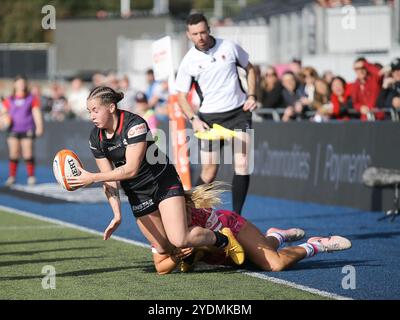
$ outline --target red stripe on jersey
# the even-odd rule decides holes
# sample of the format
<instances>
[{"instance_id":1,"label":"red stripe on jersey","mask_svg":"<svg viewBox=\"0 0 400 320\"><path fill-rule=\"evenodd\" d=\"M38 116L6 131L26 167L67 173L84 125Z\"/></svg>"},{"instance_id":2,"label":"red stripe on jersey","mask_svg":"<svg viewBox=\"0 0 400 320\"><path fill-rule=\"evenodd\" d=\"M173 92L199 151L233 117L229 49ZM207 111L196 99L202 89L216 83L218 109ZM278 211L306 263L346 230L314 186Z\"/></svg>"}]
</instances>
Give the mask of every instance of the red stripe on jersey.
<instances>
[{"instance_id":1,"label":"red stripe on jersey","mask_svg":"<svg viewBox=\"0 0 400 320\"><path fill-rule=\"evenodd\" d=\"M117 132L119 136L120 135L122 131L122 129L124 118L124 112L122 111L120 111L120 116L118 128ZM99 137L100 141L103 141L102 129L100 129L99 133Z\"/></svg>"},{"instance_id":2,"label":"red stripe on jersey","mask_svg":"<svg viewBox=\"0 0 400 320\"><path fill-rule=\"evenodd\" d=\"M118 135L120 135L122 131L123 124L124 118L124 111L121 111L119 126L117 133L118 131Z\"/></svg>"}]
</instances>

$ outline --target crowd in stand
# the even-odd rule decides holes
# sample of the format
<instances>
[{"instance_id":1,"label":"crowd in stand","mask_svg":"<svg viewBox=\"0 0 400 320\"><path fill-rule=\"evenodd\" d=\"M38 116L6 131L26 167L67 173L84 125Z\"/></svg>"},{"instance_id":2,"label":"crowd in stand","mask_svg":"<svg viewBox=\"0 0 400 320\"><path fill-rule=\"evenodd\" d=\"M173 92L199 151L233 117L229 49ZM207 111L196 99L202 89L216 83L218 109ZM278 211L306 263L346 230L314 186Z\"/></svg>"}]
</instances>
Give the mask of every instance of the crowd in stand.
<instances>
[{"instance_id":1,"label":"crowd in stand","mask_svg":"<svg viewBox=\"0 0 400 320\"><path fill-rule=\"evenodd\" d=\"M32 95L39 98L40 106L43 116L46 121L63 121L69 119L74 119L89 120L89 114L86 107L86 101L91 90L96 86L105 85L124 93L124 99L118 104L118 108L139 114L149 122L152 129L156 127L158 122L168 119L167 109L168 91L167 81L163 82L155 81L153 72L150 68L146 73L147 87L145 93L134 88L131 84L128 76L117 77L113 72L106 75L99 73L93 75L91 83L85 83L79 78L74 78L70 83L58 82L53 82L46 90L42 90L41 86L35 83L30 86L30 91ZM1 99L5 102L6 96ZM0 110L2 105L0 103Z\"/></svg>"},{"instance_id":2,"label":"crowd in stand","mask_svg":"<svg viewBox=\"0 0 400 320\"><path fill-rule=\"evenodd\" d=\"M380 5L384 5L386 4L393 5L394 0L360 0L356 1L350 0L316 0L315 2L322 7L327 8L331 8L340 7L348 5L363 3L371 4L379 6Z\"/></svg>"},{"instance_id":3,"label":"crowd in stand","mask_svg":"<svg viewBox=\"0 0 400 320\"><path fill-rule=\"evenodd\" d=\"M270 65L261 76L259 92L261 108L259 112L262 117L269 119L273 117L271 110L277 112L281 121L286 121L306 119L317 122L321 122L334 119L339 120L358 119L363 120L376 120L393 119L395 114L400 110L400 58L394 59L389 67L384 67L378 63L373 63L361 57L355 60L353 67L356 79L350 83L340 76L328 71L321 75L312 67L302 67L300 60L293 60L288 70L279 77L275 68Z\"/></svg>"},{"instance_id":4,"label":"crowd in stand","mask_svg":"<svg viewBox=\"0 0 400 320\"><path fill-rule=\"evenodd\" d=\"M357 58L353 64L354 74L354 82L348 82L341 76L329 70L320 75L315 68L308 66L303 67L300 60L294 59L288 66L287 70L279 75L274 66L267 66L263 72L258 66L258 94L259 108L257 112L258 116L265 120L273 119L277 121L311 120L317 122L332 120L347 120L351 119L372 120L398 119L397 113L400 109L400 58L393 60L389 66L385 67L378 63L373 63L363 58ZM79 78L73 79L68 86L59 82L52 82L45 95L38 84L33 84L30 89L33 96L39 97L42 112L46 121L63 121L67 119L76 119L89 120L89 114L86 108L86 100L91 89L100 85L106 85L116 90L124 92L124 99L119 103L118 108L139 114L149 122L151 129L155 129L160 121L168 121L168 115L167 105L168 99L168 81L155 81L153 70L149 69L146 73L147 87L145 91L139 91L132 86L128 77L124 76L119 78L113 73L106 74L95 73L90 84L85 83ZM199 107L199 100L195 92L191 92L194 110Z\"/></svg>"}]
</instances>

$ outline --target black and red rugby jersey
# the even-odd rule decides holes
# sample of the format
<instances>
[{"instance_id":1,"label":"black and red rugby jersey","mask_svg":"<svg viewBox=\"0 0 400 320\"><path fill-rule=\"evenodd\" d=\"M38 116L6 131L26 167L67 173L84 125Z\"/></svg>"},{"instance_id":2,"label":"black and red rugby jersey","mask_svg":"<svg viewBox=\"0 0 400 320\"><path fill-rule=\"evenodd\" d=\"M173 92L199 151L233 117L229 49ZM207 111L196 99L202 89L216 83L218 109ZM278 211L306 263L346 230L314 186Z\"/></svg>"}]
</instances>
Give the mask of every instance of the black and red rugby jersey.
<instances>
[{"instance_id":1,"label":"black and red rugby jersey","mask_svg":"<svg viewBox=\"0 0 400 320\"><path fill-rule=\"evenodd\" d=\"M156 145L148 125L144 119L138 115L125 111L118 110L119 121L116 131L112 137L108 140L104 129L96 128L91 131L89 145L94 157L98 159L105 158L109 159L116 167L123 166L126 162L125 153L127 145L147 141L146 154L142 161L137 175L131 179L121 181L121 185L124 190L135 190L151 182L154 182L159 175L163 172L169 163L169 158L163 153L159 149Z\"/></svg>"}]
</instances>

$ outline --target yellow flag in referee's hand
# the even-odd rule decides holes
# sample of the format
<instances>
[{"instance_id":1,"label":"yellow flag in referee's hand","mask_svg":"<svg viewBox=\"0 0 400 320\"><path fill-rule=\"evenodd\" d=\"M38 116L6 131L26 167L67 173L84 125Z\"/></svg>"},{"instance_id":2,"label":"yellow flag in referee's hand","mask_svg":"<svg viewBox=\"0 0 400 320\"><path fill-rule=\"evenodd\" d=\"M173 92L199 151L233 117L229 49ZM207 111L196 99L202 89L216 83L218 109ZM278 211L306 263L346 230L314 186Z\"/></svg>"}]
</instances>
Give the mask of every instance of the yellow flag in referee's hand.
<instances>
[{"instance_id":1,"label":"yellow flag in referee's hand","mask_svg":"<svg viewBox=\"0 0 400 320\"><path fill-rule=\"evenodd\" d=\"M197 132L193 135L199 139L204 140L225 140L230 139L234 137L236 137L237 133L233 130L228 129L220 125L216 124L214 124L212 128L206 131L202 132Z\"/></svg>"}]
</instances>

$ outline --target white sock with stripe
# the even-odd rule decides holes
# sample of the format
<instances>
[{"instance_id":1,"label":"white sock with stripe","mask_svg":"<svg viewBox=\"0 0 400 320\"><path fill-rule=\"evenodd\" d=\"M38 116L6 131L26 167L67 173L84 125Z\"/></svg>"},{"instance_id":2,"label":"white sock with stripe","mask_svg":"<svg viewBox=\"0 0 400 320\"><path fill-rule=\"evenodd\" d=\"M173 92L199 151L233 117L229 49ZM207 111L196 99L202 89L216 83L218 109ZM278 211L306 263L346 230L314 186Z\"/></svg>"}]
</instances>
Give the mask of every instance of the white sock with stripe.
<instances>
[{"instance_id":1,"label":"white sock with stripe","mask_svg":"<svg viewBox=\"0 0 400 320\"><path fill-rule=\"evenodd\" d=\"M282 233L276 232L272 232L274 233L270 233L266 236L269 237L273 237L279 241L279 247L284 243L286 239L285 239L284 235L280 234Z\"/></svg>"},{"instance_id":2,"label":"white sock with stripe","mask_svg":"<svg viewBox=\"0 0 400 320\"><path fill-rule=\"evenodd\" d=\"M320 252L324 252L323 247L320 243L316 242L312 242L314 243L305 243L297 246L304 248L306 251L306 258L311 257L315 255Z\"/></svg>"}]
</instances>

